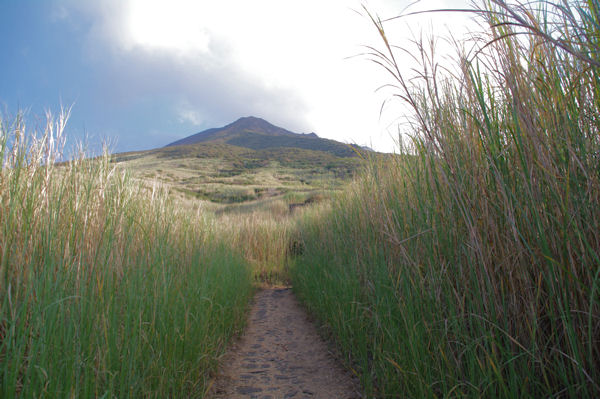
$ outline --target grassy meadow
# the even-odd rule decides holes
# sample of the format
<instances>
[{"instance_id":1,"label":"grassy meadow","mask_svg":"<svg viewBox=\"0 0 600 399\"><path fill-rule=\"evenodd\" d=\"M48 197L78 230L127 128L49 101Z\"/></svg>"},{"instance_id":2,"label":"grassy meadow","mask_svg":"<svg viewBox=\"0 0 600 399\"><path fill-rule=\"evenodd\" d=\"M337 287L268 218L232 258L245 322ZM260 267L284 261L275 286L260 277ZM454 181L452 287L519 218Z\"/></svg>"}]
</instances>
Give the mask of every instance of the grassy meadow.
<instances>
[{"instance_id":1,"label":"grassy meadow","mask_svg":"<svg viewBox=\"0 0 600 399\"><path fill-rule=\"evenodd\" d=\"M500 397L554 397L591 398L600 396L600 4L594 0L578 2L538 2L517 4L492 1L476 13L486 31L469 42L478 52L458 53L456 66L438 65L430 42L415 41L410 48L398 48L388 41L382 21L372 18L383 40L381 49L371 49L371 59L388 72L394 93L413 109L401 155L391 162L372 162L370 169L331 205L305 213L298 228L304 250L292 266L293 287L311 312L321 320L346 357L348 366L358 374L369 398ZM407 53L420 62L414 76L404 76L399 65Z\"/></svg>"},{"instance_id":2,"label":"grassy meadow","mask_svg":"<svg viewBox=\"0 0 600 399\"><path fill-rule=\"evenodd\" d=\"M226 212L236 204L269 202L273 199L281 199L290 203L299 195L307 196L340 190L358 171L362 163L359 157L339 157L321 150L283 147L279 148L254 149L216 142L183 145L141 152L117 154L111 159L118 167L130 171L134 177L150 183L158 181L172 188L172 194L177 195L181 201L196 207L203 205L211 211Z\"/></svg>"}]
</instances>

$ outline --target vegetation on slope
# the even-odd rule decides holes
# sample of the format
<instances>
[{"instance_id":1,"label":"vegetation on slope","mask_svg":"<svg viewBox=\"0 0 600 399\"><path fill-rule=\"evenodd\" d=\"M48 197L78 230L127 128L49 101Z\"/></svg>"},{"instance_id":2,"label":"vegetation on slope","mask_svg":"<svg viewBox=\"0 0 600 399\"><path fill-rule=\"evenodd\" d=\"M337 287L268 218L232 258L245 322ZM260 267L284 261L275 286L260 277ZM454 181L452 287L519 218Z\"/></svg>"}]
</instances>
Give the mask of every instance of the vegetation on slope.
<instances>
[{"instance_id":1,"label":"vegetation on slope","mask_svg":"<svg viewBox=\"0 0 600 399\"><path fill-rule=\"evenodd\" d=\"M229 139L227 143L233 145L258 150L270 148L298 148L316 151L320 151L340 157L352 157L356 156L356 151L352 146L342 144L332 140L328 140L315 137L298 135L290 136L271 136L258 133L250 132L243 135Z\"/></svg>"},{"instance_id":2,"label":"vegetation on slope","mask_svg":"<svg viewBox=\"0 0 600 399\"><path fill-rule=\"evenodd\" d=\"M217 141L207 141L196 144L179 145L148 151L113 155L111 159L119 170L127 170L143 185L150 187L157 181L170 188L170 195L178 206L207 215L217 235L240 251L251 266L255 280L259 282L278 283L288 282L285 265L288 254L289 238L294 228L294 219L309 205L323 201L344 187L364 164L364 160L358 157L340 157L327 152L293 147L264 148L256 150L236 146ZM288 133L292 137L300 135Z\"/></svg>"},{"instance_id":3,"label":"vegetation on slope","mask_svg":"<svg viewBox=\"0 0 600 399\"><path fill-rule=\"evenodd\" d=\"M108 158L78 160L58 165L54 164L66 117L62 115L54 124L50 119L43 135L26 142L27 133L22 119L1 122L0 159L3 163L0 178L0 397L202 397L207 387L208 378L229 339L244 323L245 309L252 290L248 263L234 250L215 237L214 227L202 214L196 215L177 209L160 187L145 189L125 173L110 166Z\"/></svg>"},{"instance_id":4,"label":"vegetation on slope","mask_svg":"<svg viewBox=\"0 0 600 399\"><path fill-rule=\"evenodd\" d=\"M355 157L359 150L354 146L318 137L315 133L305 134L297 134L271 124L263 119L254 117L244 117L222 128L212 128L169 144L166 148L177 146L177 147L209 142L216 143L226 143L240 147L257 150L269 148L299 148L322 152L341 157Z\"/></svg>"},{"instance_id":5,"label":"vegetation on slope","mask_svg":"<svg viewBox=\"0 0 600 399\"><path fill-rule=\"evenodd\" d=\"M538 2L515 5L493 0L477 13L489 27L486 35L474 40L479 50L474 61L462 56L454 74L445 74L422 43L416 43L422 62L420 76L411 81L399 72L396 49L388 42L381 21L374 20L384 41L384 51L373 49L374 60L390 72L398 95L413 107L411 146L395 162L373 163L369 171L331 206L305 217L300 225L303 250L292 270L294 288L305 303L329 328L359 374L368 395L375 397L598 397L600 393L600 145L600 57L600 5L596 2Z\"/></svg>"},{"instance_id":6,"label":"vegetation on slope","mask_svg":"<svg viewBox=\"0 0 600 399\"><path fill-rule=\"evenodd\" d=\"M283 200L286 194L298 193L311 194L335 191L345 185L365 163L358 157L341 157L322 151L293 147L280 147L259 149L255 150L217 142L207 142L198 144L183 145L147 151L113 155L113 161L121 168L131 171L134 176L150 183L157 180L173 188L191 199L200 199L216 204L242 203L277 197Z\"/></svg>"},{"instance_id":7,"label":"vegetation on slope","mask_svg":"<svg viewBox=\"0 0 600 399\"><path fill-rule=\"evenodd\" d=\"M295 219L310 205L325 201L335 192L346 186L357 171L365 165L360 157L342 158L325 152L296 148L271 148L255 150L214 142L206 142L198 144L174 146L140 153L116 154L112 158L118 170L127 170L142 185L150 187L158 181L170 189L170 196L178 206L192 212L199 212L207 217L217 235L240 252L251 267L254 280L260 283L290 283L285 265L289 250L289 237L293 235Z\"/></svg>"}]
</instances>

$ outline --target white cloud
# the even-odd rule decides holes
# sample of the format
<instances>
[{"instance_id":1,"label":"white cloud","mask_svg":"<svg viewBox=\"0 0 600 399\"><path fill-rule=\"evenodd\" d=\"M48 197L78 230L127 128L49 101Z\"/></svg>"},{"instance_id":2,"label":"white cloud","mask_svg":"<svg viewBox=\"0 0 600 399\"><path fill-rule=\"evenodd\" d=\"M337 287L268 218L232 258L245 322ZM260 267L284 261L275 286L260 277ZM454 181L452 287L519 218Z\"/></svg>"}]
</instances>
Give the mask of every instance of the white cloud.
<instances>
[{"instance_id":1,"label":"white cloud","mask_svg":"<svg viewBox=\"0 0 600 399\"><path fill-rule=\"evenodd\" d=\"M202 126L204 121L204 117L199 109L193 107L186 101L179 105L176 110L179 122L182 123L191 124L197 126Z\"/></svg>"},{"instance_id":2,"label":"white cloud","mask_svg":"<svg viewBox=\"0 0 600 399\"><path fill-rule=\"evenodd\" d=\"M151 48L155 47L169 49L185 54L192 52L206 53L209 49L209 34L202 25L198 16L202 14L202 3L188 0L130 0L126 20L127 27L132 45L139 45Z\"/></svg>"},{"instance_id":3,"label":"white cloud","mask_svg":"<svg viewBox=\"0 0 600 399\"><path fill-rule=\"evenodd\" d=\"M362 9L360 0L302 0L292 1L270 0L225 0L206 2L187 0L108 0L101 3L73 1L72 7L93 18L89 39L90 57L109 66L108 75L115 83L103 90L115 97L115 104L124 107L142 99L162 97L173 104L174 118L177 122L211 127L225 124L241 116L256 115L294 131L315 131L320 135L340 140L372 145L381 150L392 150L393 144L387 128L401 111L394 111L379 121L380 106L386 95L382 93L375 93L375 89L388 81L381 69L361 58L346 59L363 51L362 45L381 46L376 30L368 20L353 11ZM406 5L388 0L372 0L368 6L383 16L395 16ZM410 35L405 22L401 21L388 24L391 40L400 42ZM428 19L437 27L460 22L439 14ZM444 8L448 3L439 0L423 2L425 8ZM405 21L417 28L426 21L421 17Z\"/></svg>"}]
</instances>

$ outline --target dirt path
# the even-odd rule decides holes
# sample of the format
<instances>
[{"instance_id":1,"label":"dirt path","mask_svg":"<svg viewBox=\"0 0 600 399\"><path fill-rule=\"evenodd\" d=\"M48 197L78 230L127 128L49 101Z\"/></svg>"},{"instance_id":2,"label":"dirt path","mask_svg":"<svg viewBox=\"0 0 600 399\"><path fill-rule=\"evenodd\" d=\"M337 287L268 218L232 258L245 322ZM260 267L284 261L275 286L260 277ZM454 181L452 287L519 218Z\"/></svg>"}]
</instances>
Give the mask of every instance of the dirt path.
<instances>
[{"instance_id":1,"label":"dirt path","mask_svg":"<svg viewBox=\"0 0 600 399\"><path fill-rule=\"evenodd\" d=\"M306 315L297 302L290 289L266 289L257 294L250 314L246 332L241 339L223 359L223 367L213 387L212 397L232 399L241 398L274 399L291 398L356 399L361 396L355 392L356 382L336 362Z\"/></svg>"}]
</instances>

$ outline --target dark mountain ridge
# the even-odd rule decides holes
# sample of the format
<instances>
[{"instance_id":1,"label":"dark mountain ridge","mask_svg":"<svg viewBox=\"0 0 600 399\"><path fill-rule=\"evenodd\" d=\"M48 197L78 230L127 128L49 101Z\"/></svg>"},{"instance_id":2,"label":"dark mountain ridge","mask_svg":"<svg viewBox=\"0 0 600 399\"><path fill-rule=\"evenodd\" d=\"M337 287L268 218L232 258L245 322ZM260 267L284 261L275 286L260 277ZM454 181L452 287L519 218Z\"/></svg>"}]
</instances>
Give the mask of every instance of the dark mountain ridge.
<instances>
[{"instance_id":1,"label":"dark mountain ridge","mask_svg":"<svg viewBox=\"0 0 600 399\"><path fill-rule=\"evenodd\" d=\"M211 128L176 141L169 144L165 147L183 146L210 142L227 144L254 150L261 150L275 148L296 148L326 152L339 157L351 157L356 156L357 147L331 140L318 137L315 133L301 134L292 132L272 124L263 119L251 116L241 118L232 123L220 128Z\"/></svg>"}]
</instances>

